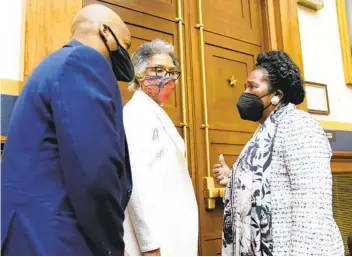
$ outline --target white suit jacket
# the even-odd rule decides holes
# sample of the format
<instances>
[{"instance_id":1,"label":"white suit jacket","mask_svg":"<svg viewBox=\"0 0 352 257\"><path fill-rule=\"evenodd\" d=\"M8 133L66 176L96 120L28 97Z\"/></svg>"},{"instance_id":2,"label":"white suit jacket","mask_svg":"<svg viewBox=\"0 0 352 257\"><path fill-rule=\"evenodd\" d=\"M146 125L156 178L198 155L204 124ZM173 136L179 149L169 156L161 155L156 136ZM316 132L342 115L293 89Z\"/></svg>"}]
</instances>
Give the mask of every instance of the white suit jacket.
<instances>
[{"instance_id":1,"label":"white suit jacket","mask_svg":"<svg viewBox=\"0 0 352 257\"><path fill-rule=\"evenodd\" d=\"M194 191L184 155L185 151L184 142L166 112L153 100L142 91L136 91L131 99L124 108L124 123L130 156L133 184L133 190L129 204L126 211L126 216L124 225L126 250L130 255L139 255L144 252L160 248L162 255L197 255L198 235L198 209Z\"/></svg>"}]
</instances>

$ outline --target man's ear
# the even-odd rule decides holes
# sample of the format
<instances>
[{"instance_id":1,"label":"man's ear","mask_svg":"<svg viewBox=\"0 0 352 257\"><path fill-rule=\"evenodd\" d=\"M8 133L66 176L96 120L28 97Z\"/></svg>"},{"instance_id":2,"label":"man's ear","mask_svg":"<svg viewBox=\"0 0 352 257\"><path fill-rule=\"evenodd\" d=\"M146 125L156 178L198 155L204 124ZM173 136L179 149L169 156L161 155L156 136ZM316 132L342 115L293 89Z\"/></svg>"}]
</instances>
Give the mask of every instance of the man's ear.
<instances>
[{"instance_id":1,"label":"man's ear","mask_svg":"<svg viewBox=\"0 0 352 257\"><path fill-rule=\"evenodd\" d=\"M104 24L101 24L99 27L99 33L103 40L107 43L108 41L109 32L108 31L108 26Z\"/></svg>"}]
</instances>

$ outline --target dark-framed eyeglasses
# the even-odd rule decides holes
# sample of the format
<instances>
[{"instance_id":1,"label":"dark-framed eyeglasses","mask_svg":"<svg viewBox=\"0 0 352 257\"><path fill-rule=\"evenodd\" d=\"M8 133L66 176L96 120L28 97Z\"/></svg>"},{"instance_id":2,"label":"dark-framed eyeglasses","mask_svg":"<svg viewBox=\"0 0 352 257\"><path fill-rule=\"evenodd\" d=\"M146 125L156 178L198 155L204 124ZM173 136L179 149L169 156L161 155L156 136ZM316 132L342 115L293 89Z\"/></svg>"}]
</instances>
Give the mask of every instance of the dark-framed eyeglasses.
<instances>
[{"instance_id":1,"label":"dark-framed eyeglasses","mask_svg":"<svg viewBox=\"0 0 352 257\"><path fill-rule=\"evenodd\" d=\"M180 77L181 73L182 72L176 71L168 71L164 68L160 67L147 67L147 69L152 71L153 73L151 74L155 73L154 77L155 76L160 77L164 77L169 76L171 79L176 80Z\"/></svg>"}]
</instances>

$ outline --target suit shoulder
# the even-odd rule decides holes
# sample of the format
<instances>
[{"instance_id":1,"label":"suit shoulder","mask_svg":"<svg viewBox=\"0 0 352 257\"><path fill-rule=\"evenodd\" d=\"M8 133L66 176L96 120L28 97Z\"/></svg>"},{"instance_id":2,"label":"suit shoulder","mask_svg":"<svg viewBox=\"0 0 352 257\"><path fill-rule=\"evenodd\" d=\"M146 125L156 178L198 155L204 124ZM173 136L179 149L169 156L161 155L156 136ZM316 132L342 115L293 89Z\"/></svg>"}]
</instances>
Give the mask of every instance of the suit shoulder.
<instances>
[{"instance_id":1,"label":"suit shoulder","mask_svg":"<svg viewBox=\"0 0 352 257\"><path fill-rule=\"evenodd\" d=\"M65 46L59 49L52 53L42 60L32 73L30 77L50 79L54 79L62 74L64 67L72 65L72 63L88 65L92 66L97 64L105 67L109 67L107 60L99 52L92 48L85 45L80 45L78 46Z\"/></svg>"},{"instance_id":2,"label":"suit shoulder","mask_svg":"<svg viewBox=\"0 0 352 257\"><path fill-rule=\"evenodd\" d=\"M101 89L108 90L110 94L114 94L118 89L116 85L116 78L107 60L101 53L94 49L88 46L82 45L78 45L80 46L71 47L69 55L66 58L61 70L62 70L60 81L64 80L63 79L71 81L77 81L79 76L80 81L85 81L91 85L100 86Z\"/></svg>"},{"instance_id":3,"label":"suit shoulder","mask_svg":"<svg viewBox=\"0 0 352 257\"><path fill-rule=\"evenodd\" d=\"M70 61L76 61L79 63L86 65L90 65L95 66L102 65L108 67L109 65L107 61L103 55L96 50L88 46L84 45L80 45L78 46L72 47L67 57L66 63L70 64Z\"/></svg>"}]
</instances>

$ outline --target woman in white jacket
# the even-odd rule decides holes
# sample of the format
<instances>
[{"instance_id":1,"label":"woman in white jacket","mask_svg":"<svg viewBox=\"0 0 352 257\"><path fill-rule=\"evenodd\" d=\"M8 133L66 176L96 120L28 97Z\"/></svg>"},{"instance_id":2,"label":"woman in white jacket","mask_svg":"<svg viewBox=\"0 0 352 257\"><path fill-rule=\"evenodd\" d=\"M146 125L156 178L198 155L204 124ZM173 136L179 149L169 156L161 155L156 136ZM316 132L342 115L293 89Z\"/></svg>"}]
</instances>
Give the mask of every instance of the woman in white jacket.
<instances>
[{"instance_id":1,"label":"woman in white jacket","mask_svg":"<svg viewBox=\"0 0 352 257\"><path fill-rule=\"evenodd\" d=\"M135 70L135 78L129 87L134 93L132 98L124 108L124 123L129 149L133 181L133 190L129 204L126 211L126 216L124 225L126 250L130 255L197 255L198 237L198 209L194 191L185 159L185 147L184 142L167 113L163 110L162 106L168 99L177 84L180 73L178 69L178 63L174 53L174 48L171 44L159 39L141 45L133 56L132 60Z\"/></svg>"}]
</instances>

